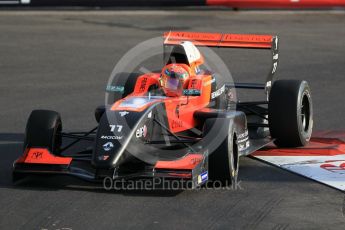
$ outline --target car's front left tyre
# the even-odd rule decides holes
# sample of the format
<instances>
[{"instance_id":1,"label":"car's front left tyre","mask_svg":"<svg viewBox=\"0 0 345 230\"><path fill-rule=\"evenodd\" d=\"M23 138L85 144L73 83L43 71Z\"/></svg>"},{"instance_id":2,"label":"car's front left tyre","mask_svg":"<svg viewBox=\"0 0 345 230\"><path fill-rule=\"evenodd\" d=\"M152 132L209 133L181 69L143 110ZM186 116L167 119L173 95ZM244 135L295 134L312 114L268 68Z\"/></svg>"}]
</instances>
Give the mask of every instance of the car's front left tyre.
<instances>
[{"instance_id":1,"label":"car's front left tyre","mask_svg":"<svg viewBox=\"0 0 345 230\"><path fill-rule=\"evenodd\" d=\"M204 124L204 136L211 135L211 137L207 137L207 139L219 138L223 139L217 147L209 153L208 159L209 177L211 183L215 186L220 185L224 187L227 186L234 185L237 181L239 170L239 156L236 136L233 125L231 123L231 119L212 118L206 120ZM218 134L218 137L215 137L216 133Z\"/></svg>"}]
</instances>

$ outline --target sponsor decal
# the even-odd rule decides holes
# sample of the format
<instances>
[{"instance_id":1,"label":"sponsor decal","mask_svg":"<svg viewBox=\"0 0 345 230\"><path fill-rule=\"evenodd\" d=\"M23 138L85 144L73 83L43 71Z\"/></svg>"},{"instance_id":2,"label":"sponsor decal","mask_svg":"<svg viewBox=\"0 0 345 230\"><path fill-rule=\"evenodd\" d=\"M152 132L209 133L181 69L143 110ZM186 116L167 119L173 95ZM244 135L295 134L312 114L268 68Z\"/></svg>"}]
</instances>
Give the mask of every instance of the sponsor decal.
<instances>
[{"instance_id":1,"label":"sponsor decal","mask_svg":"<svg viewBox=\"0 0 345 230\"><path fill-rule=\"evenodd\" d=\"M195 79L193 79L191 83L191 88L194 89L195 89L197 84L197 80Z\"/></svg>"},{"instance_id":2,"label":"sponsor decal","mask_svg":"<svg viewBox=\"0 0 345 230\"><path fill-rule=\"evenodd\" d=\"M146 137L147 133L147 128L145 124L144 126L139 128L139 129L136 130L136 137L138 138L142 137Z\"/></svg>"},{"instance_id":3,"label":"sponsor decal","mask_svg":"<svg viewBox=\"0 0 345 230\"><path fill-rule=\"evenodd\" d=\"M272 86L272 82L270 81L269 80L266 84L266 88L268 88Z\"/></svg>"},{"instance_id":4,"label":"sponsor decal","mask_svg":"<svg viewBox=\"0 0 345 230\"><path fill-rule=\"evenodd\" d=\"M144 77L144 78L141 82L139 90L139 92L144 92L145 91L148 78L146 77Z\"/></svg>"},{"instance_id":5,"label":"sponsor decal","mask_svg":"<svg viewBox=\"0 0 345 230\"><path fill-rule=\"evenodd\" d=\"M276 72L278 64L279 63L275 62L273 64L272 74L274 74Z\"/></svg>"},{"instance_id":6,"label":"sponsor decal","mask_svg":"<svg viewBox=\"0 0 345 230\"><path fill-rule=\"evenodd\" d=\"M202 162L202 158L192 158L191 161L192 164L198 164Z\"/></svg>"},{"instance_id":7,"label":"sponsor decal","mask_svg":"<svg viewBox=\"0 0 345 230\"><path fill-rule=\"evenodd\" d=\"M122 117L130 113L126 111L122 111L118 113L122 116L120 117Z\"/></svg>"},{"instance_id":8,"label":"sponsor decal","mask_svg":"<svg viewBox=\"0 0 345 230\"><path fill-rule=\"evenodd\" d=\"M244 130L246 131L238 135L238 139L240 139L244 138L248 136L248 130Z\"/></svg>"},{"instance_id":9,"label":"sponsor decal","mask_svg":"<svg viewBox=\"0 0 345 230\"><path fill-rule=\"evenodd\" d=\"M197 79L193 79L191 83L190 84L190 88L193 89L198 89L198 85L199 81Z\"/></svg>"},{"instance_id":10,"label":"sponsor decal","mask_svg":"<svg viewBox=\"0 0 345 230\"><path fill-rule=\"evenodd\" d=\"M110 151L114 146L114 144L112 142L108 142L103 145L103 149L106 151Z\"/></svg>"},{"instance_id":11,"label":"sponsor decal","mask_svg":"<svg viewBox=\"0 0 345 230\"><path fill-rule=\"evenodd\" d=\"M208 179L208 171L206 171L202 173L198 176L198 184L200 184L206 182Z\"/></svg>"},{"instance_id":12,"label":"sponsor decal","mask_svg":"<svg viewBox=\"0 0 345 230\"><path fill-rule=\"evenodd\" d=\"M172 128L178 128L183 127L183 122L180 120L173 120L172 123Z\"/></svg>"},{"instance_id":13,"label":"sponsor decal","mask_svg":"<svg viewBox=\"0 0 345 230\"><path fill-rule=\"evenodd\" d=\"M101 155L103 156L98 156L98 159L101 160L107 160L109 157L109 155Z\"/></svg>"},{"instance_id":14,"label":"sponsor decal","mask_svg":"<svg viewBox=\"0 0 345 230\"><path fill-rule=\"evenodd\" d=\"M180 109L179 111L180 105L177 105L175 111L176 118L177 116L179 119L179 115Z\"/></svg>"},{"instance_id":15,"label":"sponsor decal","mask_svg":"<svg viewBox=\"0 0 345 230\"><path fill-rule=\"evenodd\" d=\"M152 111L148 114L148 118L152 118Z\"/></svg>"},{"instance_id":16,"label":"sponsor decal","mask_svg":"<svg viewBox=\"0 0 345 230\"><path fill-rule=\"evenodd\" d=\"M60 157L56 156L49 152L49 150L44 148L29 148L27 154L20 162L29 163L49 164L64 164L62 165L71 164L69 163L73 160L72 159L71 157Z\"/></svg>"},{"instance_id":17,"label":"sponsor decal","mask_svg":"<svg viewBox=\"0 0 345 230\"><path fill-rule=\"evenodd\" d=\"M325 161L325 163L321 164L319 167L334 173L345 174L345 160L331 160L329 161Z\"/></svg>"},{"instance_id":18,"label":"sponsor decal","mask_svg":"<svg viewBox=\"0 0 345 230\"><path fill-rule=\"evenodd\" d=\"M111 85L107 85L106 87L106 91L109 92L116 92L123 93L124 91L124 86L118 86L114 85L116 86Z\"/></svg>"},{"instance_id":19,"label":"sponsor decal","mask_svg":"<svg viewBox=\"0 0 345 230\"><path fill-rule=\"evenodd\" d=\"M123 127L122 125L109 125L111 133L112 132L121 132L121 131Z\"/></svg>"},{"instance_id":20,"label":"sponsor decal","mask_svg":"<svg viewBox=\"0 0 345 230\"><path fill-rule=\"evenodd\" d=\"M219 96L225 92L225 85L222 86L222 87L215 91L216 92L211 93L211 99L213 99Z\"/></svg>"},{"instance_id":21,"label":"sponsor decal","mask_svg":"<svg viewBox=\"0 0 345 230\"><path fill-rule=\"evenodd\" d=\"M248 130L246 130L246 131L238 135L238 142L237 140L238 146L238 150L241 151L242 151L248 148L250 145L248 134Z\"/></svg>"},{"instance_id":22,"label":"sponsor decal","mask_svg":"<svg viewBox=\"0 0 345 230\"><path fill-rule=\"evenodd\" d=\"M199 67L197 65L195 68L195 73L198 74L201 72Z\"/></svg>"},{"instance_id":23,"label":"sponsor decal","mask_svg":"<svg viewBox=\"0 0 345 230\"><path fill-rule=\"evenodd\" d=\"M238 146L238 150L241 151L245 150L246 149L250 146L250 142L248 140L246 141L244 142L246 143L239 143Z\"/></svg>"},{"instance_id":24,"label":"sponsor decal","mask_svg":"<svg viewBox=\"0 0 345 230\"><path fill-rule=\"evenodd\" d=\"M234 94L230 88L227 93L227 99L231 101L233 101L234 97Z\"/></svg>"},{"instance_id":25,"label":"sponsor decal","mask_svg":"<svg viewBox=\"0 0 345 230\"><path fill-rule=\"evenodd\" d=\"M120 140L124 137L122 136L107 136L103 135L102 137L101 135L101 139L110 140Z\"/></svg>"},{"instance_id":26,"label":"sponsor decal","mask_svg":"<svg viewBox=\"0 0 345 230\"><path fill-rule=\"evenodd\" d=\"M36 159L41 159L43 156L43 152L34 152L31 156L31 158Z\"/></svg>"},{"instance_id":27,"label":"sponsor decal","mask_svg":"<svg viewBox=\"0 0 345 230\"><path fill-rule=\"evenodd\" d=\"M196 89L184 89L183 91L183 95L188 96L200 96L201 94L200 90Z\"/></svg>"}]
</instances>

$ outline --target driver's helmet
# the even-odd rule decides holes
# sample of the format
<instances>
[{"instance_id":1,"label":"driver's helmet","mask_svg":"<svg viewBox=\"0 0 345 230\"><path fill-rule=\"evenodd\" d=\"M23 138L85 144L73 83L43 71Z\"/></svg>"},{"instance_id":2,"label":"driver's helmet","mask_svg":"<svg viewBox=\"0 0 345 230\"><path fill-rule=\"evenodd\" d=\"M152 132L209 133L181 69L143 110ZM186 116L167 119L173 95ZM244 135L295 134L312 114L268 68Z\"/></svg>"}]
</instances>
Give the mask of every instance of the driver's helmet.
<instances>
[{"instance_id":1,"label":"driver's helmet","mask_svg":"<svg viewBox=\"0 0 345 230\"><path fill-rule=\"evenodd\" d=\"M190 76L190 68L188 65L182 64L178 64L174 63L165 66L162 71L160 81L162 89L163 87L164 93L168 96L181 96L184 88L187 88L188 84L188 80Z\"/></svg>"}]
</instances>

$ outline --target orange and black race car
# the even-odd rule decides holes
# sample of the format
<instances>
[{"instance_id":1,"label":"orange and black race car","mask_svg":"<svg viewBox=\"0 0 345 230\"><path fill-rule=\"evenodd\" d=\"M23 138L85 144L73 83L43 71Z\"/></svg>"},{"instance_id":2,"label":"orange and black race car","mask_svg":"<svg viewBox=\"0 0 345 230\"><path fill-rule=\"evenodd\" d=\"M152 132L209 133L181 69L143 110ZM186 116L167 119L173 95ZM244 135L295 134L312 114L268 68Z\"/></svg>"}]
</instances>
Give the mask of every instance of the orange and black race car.
<instances>
[{"instance_id":1,"label":"orange and black race car","mask_svg":"<svg viewBox=\"0 0 345 230\"><path fill-rule=\"evenodd\" d=\"M165 178L192 181L194 186L199 186L209 181L218 181L222 183L232 182L237 179L239 168L239 157L248 155L272 142L278 146L293 147L305 145L310 140L313 123L313 115L310 89L306 81L298 80L272 80L278 64L278 36L210 33L178 32L172 31L164 34L164 46L170 48L164 68L156 73L137 74L133 73L120 73L117 77L120 81L107 85L106 89L111 103L97 108L94 114L99 125L90 131L69 133L62 132L62 125L59 113L46 110L34 110L28 119L25 136L23 155L14 162L13 179L16 181L28 175L45 174L66 174L92 181L101 181L108 177L114 180L128 180L142 178ZM205 57L199 52L198 46L237 48L271 49L272 66L264 84L253 83L223 82L218 78L219 74L207 68ZM236 89L244 89L263 90L264 100L240 102L235 95ZM78 142L90 142L86 149L75 148ZM62 139L72 139L68 142L63 144Z\"/></svg>"}]
</instances>

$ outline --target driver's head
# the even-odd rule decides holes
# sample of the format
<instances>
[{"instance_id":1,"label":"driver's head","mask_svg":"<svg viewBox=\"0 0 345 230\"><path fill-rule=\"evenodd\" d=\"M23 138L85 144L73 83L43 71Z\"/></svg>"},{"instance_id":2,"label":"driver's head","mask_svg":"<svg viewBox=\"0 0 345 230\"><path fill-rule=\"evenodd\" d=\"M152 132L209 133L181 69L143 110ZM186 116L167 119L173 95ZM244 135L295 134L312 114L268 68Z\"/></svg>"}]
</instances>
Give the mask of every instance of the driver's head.
<instances>
[{"instance_id":1,"label":"driver's head","mask_svg":"<svg viewBox=\"0 0 345 230\"><path fill-rule=\"evenodd\" d=\"M161 86L167 96L181 96L183 92L183 89L187 87L188 85L188 81L190 74L190 67L184 64L178 64L174 63L165 66L162 71L160 80L161 82Z\"/></svg>"}]
</instances>

